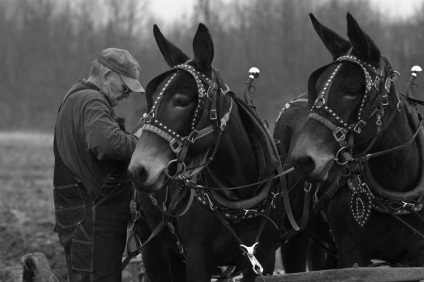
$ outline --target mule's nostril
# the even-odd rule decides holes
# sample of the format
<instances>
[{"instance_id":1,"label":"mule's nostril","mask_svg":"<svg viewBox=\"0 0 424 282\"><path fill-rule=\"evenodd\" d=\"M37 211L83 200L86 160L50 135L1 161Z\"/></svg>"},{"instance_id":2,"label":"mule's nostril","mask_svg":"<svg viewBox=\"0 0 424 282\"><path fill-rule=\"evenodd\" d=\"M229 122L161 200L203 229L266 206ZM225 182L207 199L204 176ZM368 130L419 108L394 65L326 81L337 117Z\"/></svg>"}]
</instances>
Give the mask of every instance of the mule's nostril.
<instances>
[{"instance_id":1,"label":"mule's nostril","mask_svg":"<svg viewBox=\"0 0 424 282\"><path fill-rule=\"evenodd\" d=\"M136 172L136 176L140 182L145 182L145 181L148 177L148 173L144 166L142 166L138 168Z\"/></svg>"},{"instance_id":2,"label":"mule's nostril","mask_svg":"<svg viewBox=\"0 0 424 282\"><path fill-rule=\"evenodd\" d=\"M140 166L140 167L128 169L128 172L133 182L138 183L142 183L146 181L148 177L148 173L144 166Z\"/></svg>"},{"instance_id":3,"label":"mule's nostril","mask_svg":"<svg viewBox=\"0 0 424 282\"><path fill-rule=\"evenodd\" d=\"M309 156L302 156L295 160L295 167L296 167L304 173L307 174L313 172L316 166L315 162L313 158Z\"/></svg>"}]
</instances>

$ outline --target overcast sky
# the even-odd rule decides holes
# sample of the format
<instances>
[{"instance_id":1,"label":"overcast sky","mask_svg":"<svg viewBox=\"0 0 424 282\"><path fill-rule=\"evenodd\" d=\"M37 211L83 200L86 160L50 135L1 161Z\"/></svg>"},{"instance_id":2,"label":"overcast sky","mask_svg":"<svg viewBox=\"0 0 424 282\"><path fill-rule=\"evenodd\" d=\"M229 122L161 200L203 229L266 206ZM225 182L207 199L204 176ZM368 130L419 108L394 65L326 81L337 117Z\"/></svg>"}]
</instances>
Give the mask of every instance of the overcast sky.
<instances>
[{"instance_id":1,"label":"overcast sky","mask_svg":"<svg viewBox=\"0 0 424 282\"><path fill-rule=\"evenodd\" d=\"M149 4L151 10L166 23L168 24L175 20L192 14L193 4L196 0L152 0ZM414 13L422 4L424 0L368 0L376 10L378 10L395 19L401 19L406 18ZM232 0L222 0L228 2ZM263 0L265 4L267 0ZM296 2L300 0L292 0ZM301 0L304 1L311 1L309 0Z\"/></svg>"}]
</instances>

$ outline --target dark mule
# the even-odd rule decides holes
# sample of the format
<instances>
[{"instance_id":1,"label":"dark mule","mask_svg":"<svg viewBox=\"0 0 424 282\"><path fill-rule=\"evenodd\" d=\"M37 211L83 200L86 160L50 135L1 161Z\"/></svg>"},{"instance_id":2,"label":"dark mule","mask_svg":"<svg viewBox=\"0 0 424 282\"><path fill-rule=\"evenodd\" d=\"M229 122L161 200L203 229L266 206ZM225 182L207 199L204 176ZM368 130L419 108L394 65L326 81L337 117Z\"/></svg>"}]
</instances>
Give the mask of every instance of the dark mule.
<instances>
[{"instance_id":1,"label":"dark mule","mask_svg":"<svg viewBox=\"0 0 424 282\"><path fill-rule=\"evenodd\" d=\"M424 186L423 171L424 153L422 122L421 114L399 94L394 84L396 74L369 36L363 32L352 16L347 14L347 33L349 41L344 39L320 23L311 15L314 27L323 42L334 58L333 62L315 71L309 79L308 87L309 99L312 109L292 151L291 158L297 172L308 182L338 181L338 188L334 192L326 210L327 215L338 250L338 268L351 267L356 263L360 266L369 266L376 260L382 260L392 265L424 266L424 247L423 198Z\"/></svg>"},{"instance_id":2,"label":"dark mule","mask_svg":"<svg viewBox=\"0 0 424 282\"><path fill-rule=\"evenodd\" d=\"M313 213L311 211L315 202L311 201L309 206L304 207L305 195L305 181L301 180L300 176L294 172L286 175L292 211L296 220L301 223L304 208L309 209L308 225L302 231L287 233L282 238L284 242L281 246L281 254L283 266L286 273L305 272L307 266L309 270L319 270L333 268L335 267L334 256L334 245L330 234L328 225L317 212ZM291 167L292 165L288 157L290 154L303 127L307 120L310 110L307 93L305 93L286 104L280 113L276 121L273 136L276 141L281 159L285 167ZM309 197L315 194L320 195L318 189L318 185L312 185ZM290 223L286 219L285 226L287 230L291 229ZM319 189L326 189L323 186Z\"/></svg>"},{"instance_id":3,"label":"dark mule","mask_svg":"<svg viewBox=\"0 0 424 282\"><path fill-rule=\"evenodd\" d=\"M280 164L275 146L267 131L253 111L230 91L211 64L214 56L213 41L206 27L200 24L193 41L194 56L192 60L164 37L155 25L154 30L156 41L171 70L152 80L147 87L146 93L149 109L143 131L129 166L129 171L138 193L143 212L152 230L162 222L167 227L141 250L148 277L153 281L209 281L216 266L236 265L243 273L244 281L252 281L263 266L262 274L272 274L274 268L276 251L284 214L279 194L282 185L275 185L274 181L256 182L272 178ZM242 245L248 246L251 256L245 256ZM169 216L170 211L181 216ZM165 206L168 213L159 211Z\"/></svg>"}]
</instances>

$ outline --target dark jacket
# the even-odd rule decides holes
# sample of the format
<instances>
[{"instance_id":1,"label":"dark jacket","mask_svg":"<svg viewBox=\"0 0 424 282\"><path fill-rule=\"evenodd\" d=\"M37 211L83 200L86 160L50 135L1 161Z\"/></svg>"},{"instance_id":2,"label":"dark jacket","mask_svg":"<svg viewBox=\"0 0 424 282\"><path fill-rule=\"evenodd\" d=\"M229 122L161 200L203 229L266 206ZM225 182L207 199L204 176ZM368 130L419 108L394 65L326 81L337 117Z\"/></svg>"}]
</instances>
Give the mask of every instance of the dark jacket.
<instances>
[{"instance_id":1,"label":"dark jacket","mask_svg":"<svg viewBox=\"0 0 424 282\"><path fill-rule=\"evenodd\" d=\"M67 98L58 116L55 136L57 144L58 152L63 162L85 185L89 193L94 197L99 193L102 185L106 176L121 172L125 172L128 164L136 145L137 137L125 132L119 127L115 114L106 97L97 90L95 86L84 81L80 81L71 88L68 93L77 88L84 88L72 94Z\"/></svg>"}]
</instances>

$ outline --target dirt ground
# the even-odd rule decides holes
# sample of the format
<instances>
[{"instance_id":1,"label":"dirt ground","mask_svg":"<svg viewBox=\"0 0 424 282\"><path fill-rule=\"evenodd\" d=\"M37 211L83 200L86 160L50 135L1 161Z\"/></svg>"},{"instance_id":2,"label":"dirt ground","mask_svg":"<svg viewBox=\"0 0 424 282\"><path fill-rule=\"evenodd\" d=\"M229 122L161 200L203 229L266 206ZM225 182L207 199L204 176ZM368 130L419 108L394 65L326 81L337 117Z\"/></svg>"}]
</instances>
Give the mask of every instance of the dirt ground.
<instances>
[{"instance_id":1,"label":"dirt ground","mask_svg":"<svg viewBox=\"0 0 424 282\"><path fill-rule=\"evenodd\" d=\"M54 220L53 189L52 183L54 159L52 145L53 139L52 135L36 133L10 132L0 132L0 281L5 282L22 281L22 271L21 258L27 253L42 252L46 257L58 281L67 281L67 273L65 260L62 248L59 242L57 234L53 232ZM123 272L123 281L133 281L129 269Z\"/></svg>"},{"instance_id":2,"label":"dirt ground","mask_svg":"<svg viewBox=\"0 0 424 282\"><path fill-rule=\"evenodd\" d=\"M57 236L53 231L54 219L54 213L52 193L52 180L54 160L52 150L52 136L43 134L11 133L0 133L0 225L0 281L16 281L20 268L20 258L27 253L36 252L41 252L45 254L54 272L59 279L65 281L66 277L66 267L62 249L59 243Z\"/></svg>"},{"instance_id":3,"label":"dirt ground","mask_svg":"<svg viewBox=\"0 0 424 282\"><path fill-rule=\"evenodd\" d=\"M54 159L52 145L53 139L52 135L37 133L7 132L0 132L0 282L13 282L22 281L22 271L21 258L27 253L42 252L46 257L58 281L67 281L66 265L63 252L56 233L53 232L54 220L53 189L52 183ZM127 267L123 274L123 282L132 281L131 267ZM281 261L277 258L277 268L281 268Z\"/></svg>"}]
</instances>

